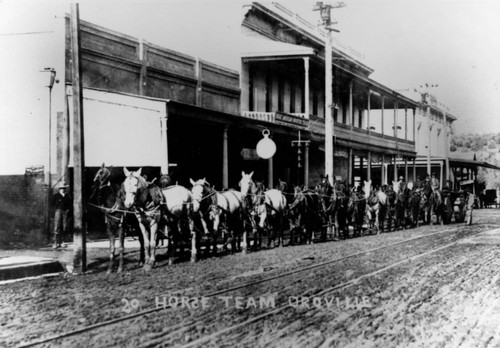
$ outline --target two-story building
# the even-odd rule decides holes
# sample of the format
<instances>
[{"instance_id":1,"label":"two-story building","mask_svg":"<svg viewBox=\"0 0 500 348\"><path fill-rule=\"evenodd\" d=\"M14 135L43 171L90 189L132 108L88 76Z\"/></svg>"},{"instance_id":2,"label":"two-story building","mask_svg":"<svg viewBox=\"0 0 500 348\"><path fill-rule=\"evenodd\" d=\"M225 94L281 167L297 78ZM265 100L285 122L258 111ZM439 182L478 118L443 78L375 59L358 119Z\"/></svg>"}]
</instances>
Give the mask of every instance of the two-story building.
<instances>
[{"instance_id":1,"label":"two-story building","mask_svg":"<svg viewBox=\"0 0 500 348\"><path fill-rule=\"evenodd\" d=\"M252 3L246 10L242 24L244 52L234 52L241 56L241 71L236 71L86 22L80 23L81 41L82 78L84 89L84 109L86 133L93 145L86 140L86 163L89 179L95 168L103 162L116 167L143 168L150 178L168 171L178 184L189 185L189 178L205 177L219 189L237 186L242 171L254 171L256 178L273 187L279 178L294 184L314 185L324 172L325 64L325 33L279 4ZM376 185L387 183L401 175L410 180L415 177L417 157L424 142L419 142L422 127L431 119L428 105L389 88L370 78L373 70L364 63L362 54L334 40L333 53L334 176L352 185L357 180L373 179ZM67 111L60 115L58 134L60 173L71 163L69 125L71 121L71 42L68 16L66 24L66 88ZM254 149L266 128L277 147L277 153L269 160L260 159ZM447 141L445 128L435 125L429 144ZM99 129L105 128L116 135L109 137ZM455 118L445 114L446 126Z\"/></svg>"}]
</instances>

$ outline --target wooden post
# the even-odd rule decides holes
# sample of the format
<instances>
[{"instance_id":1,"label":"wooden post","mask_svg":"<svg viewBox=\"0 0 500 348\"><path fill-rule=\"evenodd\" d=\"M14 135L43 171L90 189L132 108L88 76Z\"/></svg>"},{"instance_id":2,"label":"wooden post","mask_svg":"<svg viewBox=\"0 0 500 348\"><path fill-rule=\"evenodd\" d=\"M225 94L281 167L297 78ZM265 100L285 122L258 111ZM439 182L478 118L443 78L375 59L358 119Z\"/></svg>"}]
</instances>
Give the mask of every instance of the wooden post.
<instances>
[{"instance_id":1,"label":"wooden post","mask_svg":"<svg viewBox=\"0 0 500 348\"><path fill-rule=\"evenodd\" d=\"M195 75L197 80L196 91L196 105L198 106L202 106L202 64L199 58L196 58L195 69Z\"/></svg>"},{"instance_id":2,"label":"wooden post","mask_svg":"<svg viewBox=\"0 0 500 348\"><path fill-rule=\"evenodd\" d=\"M353 83L355 83L351 80L350 79L349 86L349 121L348 125L350 125L351 130L353 129L354 119L353 100Z\"/></svg>"},{"instance_id":3,"label":"wooden post","mask_svg":"<svg viewBox=\"0 0 500 348\"><path fill-rule=\"evenodd\" d=\"M381 185L382 187L385 183L385 155L383 152L381 155Z\"/></svg>"},{"instance_id":4,"label":"wooden post","mask_svg":"<svg viewBox=\"0 0 500 348\"><path fill-rule=\"evenodd\" d=\"M161 155L162 153L161 168L161 174L169 174L169 162L168 139L168 101L165 105L165 115L160 116L161 134L161 142L162 148Z\"/></svg>"},{"instance_id":5,"label":"wooden post","mask_svg":"<svg viewBox=\"0 0 500 348\"><path fill-rule=\"evenodd\" d=\"M348 157L349 155L348 162L349 162L348 167L348 184L350 187L353 183L353 151L352 147L349 147L348 152Z\"/></svg>"},{"instance_id":6,"label":"wooden post","mask_svg":"<svg viewBox=\"0 0 500 348\"><path fill-rule=\"evenodd\" d=\"M309 98L310 100L310 89L309 74L310 58L305 56L304 61L304 68L305 72L304 77L304 87L305 109L304 111L306 115L306 118L309 119L310 111Z\"/></svg>"},{"instance_id":7,"label":"wooden post","mask_svg":"<svg viewBox=\"0 0 500 348\"><path fill-rule=\"evenodd\" d=\"M268 159L268 187L269 189L273 188L273 176L274 178L273 170L273 157L272 157Z\"/></svg>"},{"instance_id":8,"label":"wooden post","mask_svg":"<svg viewBox=\"0 0 500 348\"><path fill-rule=\"evenodd\" d=\"M306 142L304 148L304 184L306 188L309 186L309 143Z\"/></svg>"},{"instance_id":9,"label":"wooden post","mask_svg":"<svg viewBox=\"0 0 500 348\"><path fill-rule=\"evenodd\" d=\"M370 181L371 179L371 151L368 151L367 156L367 181Z\"/></svg>"},{"instance_id":10,"label":"wooden post","mask_svg":"<svg viewBox=\"0 0 500 348\"><path fill-rule=\"evenodd\" d=\"M381 134L384 135L384 116L385 100L385 96L382 96L381 105Z\"/></svg>"},{"instance_id":11,"label":"wooden post","mask_svg":"<svg viewBox=\"0 0 500 348\"><path fill-rule=\"evenodd\" d=\"M405 182L409 183L408 182L408 161L407 157L404 158L405 168Z\"/></svg>"},{"instance_id":12,"label":"wooden post","mask_svg":"<svg viewBox=\"0 0 500 348\"><path fill-rule=\"evenodd\" d=\"M413 161L413 182L415 183L417 179L416 174L416 159L414 156Z\"/></svg>"},{"instance_id":13,"label":"wooden post","mask_svg":"<svg viewBox=\"0 0 500 348\"><path fill-rule=\"evenodd\" d=\"M223 169L223 173L222 182L223 188L227 188L229 187L228 178L228 126L226 125L223 130Z\"/></svg>"},{"instance_id":14,"label":"wooden post","mask_svg":"<svg viewBox=\"0 0 500 348\"><path fill-rule=\"evenodd\" d=\"M71 27L72 69L73 109L73 135L74 143L73 147L74 171L73 201L74 215L74 230L73 269L73 273L82 273L86 271L86 232L84 228L84 211L83 207L84 199L84 170L85 166L84 157L84 148L83 99L83 95L81 75L80 44L79 29L79 5L71 3L71 15L70 19Z\"/></svg>"},{"instance_id":15,"label":"wooden post","mask_svg":"<svg viewBox=\"0 0 500 348\"><path fill-rule=\"evenodd\" d=\"M367 125L368 135L370 136L371 131L370 126L370 118L371 100L371 91L372 90L368 89L367 104ZM368 180L370 180L369 178Z\"/></svg>"}]
</instances>

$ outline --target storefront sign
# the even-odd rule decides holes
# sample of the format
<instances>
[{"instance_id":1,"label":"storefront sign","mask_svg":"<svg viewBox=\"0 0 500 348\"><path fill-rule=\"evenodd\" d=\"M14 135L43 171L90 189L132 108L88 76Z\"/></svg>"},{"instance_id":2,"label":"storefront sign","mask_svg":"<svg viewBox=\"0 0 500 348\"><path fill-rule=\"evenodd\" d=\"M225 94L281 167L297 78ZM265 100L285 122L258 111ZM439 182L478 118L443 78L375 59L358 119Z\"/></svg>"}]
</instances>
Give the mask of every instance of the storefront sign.
<instances>
[{"instance_id":1,"label":"storefront sign","mask_svg":"<svg viewBox=\"0 0 500 348\"><path fill-rule=\"evenodd\" d=\"M275 114L275 122L278 124L286 125L295 127L296 128L307 128L308 126L309 120L303 117L299 117L291 114L284 113L277 111Z\"/></svg>"},{"instance_id":2,"label":"storefront sign","mask_svg":"<svg viewBox=\"0 0 500 348\"><path fill-rule=\"evenodd\" d=\"M243 148L240 153L241 156L243 160L259 160L260 158L258 155L256 150L255 149L247 148Z\"/></svg>"}]
</instances>

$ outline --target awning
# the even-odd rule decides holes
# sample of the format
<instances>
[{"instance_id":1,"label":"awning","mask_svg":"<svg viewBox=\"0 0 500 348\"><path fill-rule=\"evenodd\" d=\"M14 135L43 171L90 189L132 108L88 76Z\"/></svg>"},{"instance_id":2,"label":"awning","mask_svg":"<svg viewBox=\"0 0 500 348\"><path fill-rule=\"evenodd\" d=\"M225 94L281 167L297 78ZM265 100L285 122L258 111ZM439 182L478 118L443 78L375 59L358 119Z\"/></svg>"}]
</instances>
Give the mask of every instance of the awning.
<instances>
[{"instance_id":1,"label":"awning","mask_svg":"<svg viewBox=\"0 0 500 348\"><path fill-rule=\"evenodd\" d=\"M240 52L243 59L247 58L278 57L312 56L316 54L315 50L310 47L291 44L275 41L264 39L259 39L251 37L243 37L241 41L244 51Z\"/></svg>"}]
</instances>

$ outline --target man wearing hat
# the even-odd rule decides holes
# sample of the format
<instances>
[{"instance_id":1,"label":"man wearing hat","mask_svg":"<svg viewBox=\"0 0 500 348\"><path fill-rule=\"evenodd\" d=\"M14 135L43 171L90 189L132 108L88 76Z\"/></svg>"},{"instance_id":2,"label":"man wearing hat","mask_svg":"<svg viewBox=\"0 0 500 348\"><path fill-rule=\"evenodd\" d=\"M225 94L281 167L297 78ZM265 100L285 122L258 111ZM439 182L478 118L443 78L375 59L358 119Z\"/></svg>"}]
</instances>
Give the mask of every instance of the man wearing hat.
<instances>
[{"instance_id":1,"label":"man wearing hat","mask_svg":"<svg viewBox=\"0 0 500 348\"><path fill-rule=\"evenodd\" d=\"M57 249L61 248L62 238L62 233L66 234L68 227L68 222L72 205L72 200L70 196L67 192L68 185L64 181L59 184L58 191L53 197L53 204L55 209L54 228L54 237L53 248Z\"/></svg>"}]
</instances>

